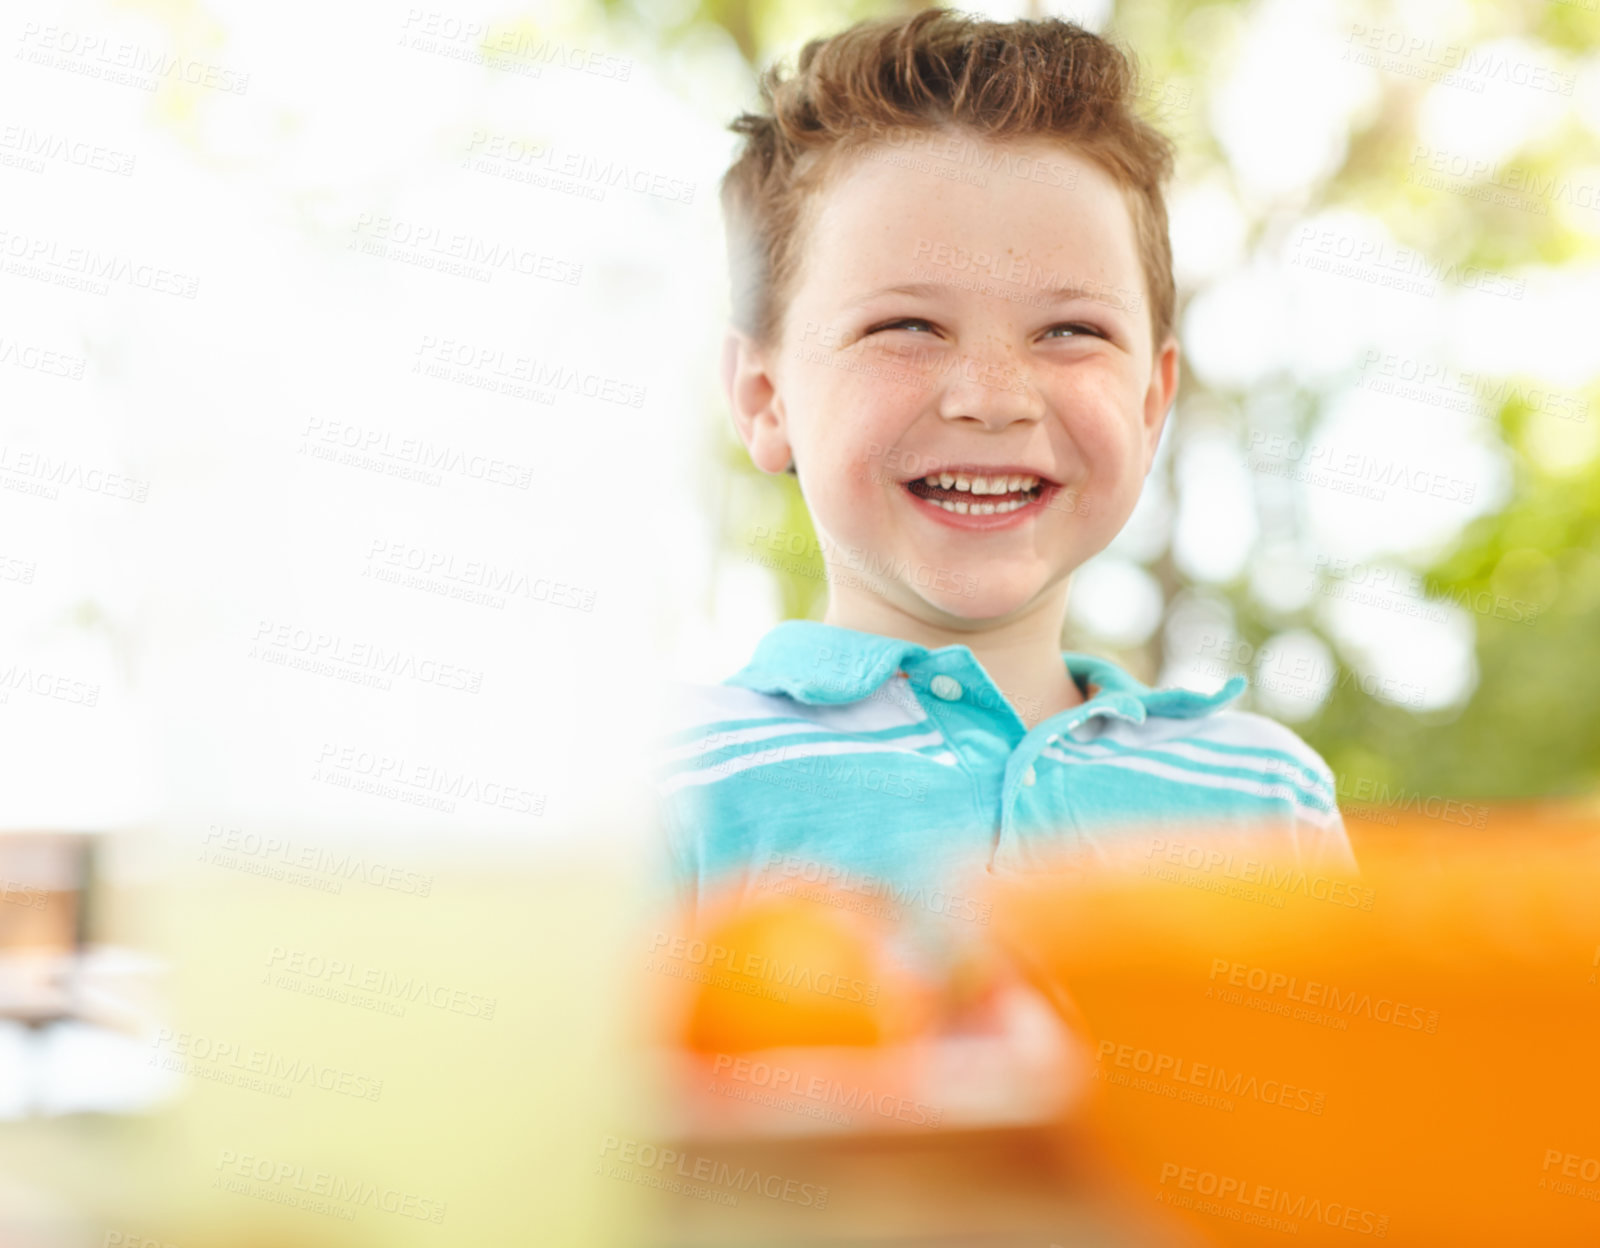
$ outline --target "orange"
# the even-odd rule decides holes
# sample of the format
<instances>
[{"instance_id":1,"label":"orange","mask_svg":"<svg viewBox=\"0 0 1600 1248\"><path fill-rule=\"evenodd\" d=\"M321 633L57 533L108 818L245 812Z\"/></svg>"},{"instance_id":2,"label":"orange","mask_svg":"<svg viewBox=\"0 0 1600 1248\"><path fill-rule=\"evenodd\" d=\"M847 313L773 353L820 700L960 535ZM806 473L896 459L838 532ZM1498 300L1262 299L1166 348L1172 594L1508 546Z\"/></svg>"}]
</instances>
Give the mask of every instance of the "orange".
<instances>
[{"instance_id":1,"label":"orange","mask_svg":"<svg viewBox=\"0 0 1600 1248\"><path fill-rule=\"evenodd\" d=\"M898 1042L920 1030L929 1015L929 993L915 976L897 963L889 948L895 933L891 926L844 908L818 904L816 900L781 897L712 911L689 931L674 936L657 951L657 965L667 975L682 982L687 1002L680 1014L679 1040L691 1051L722 1054L785 1046L876 1046Z\"/></svg>"}]
</instances>

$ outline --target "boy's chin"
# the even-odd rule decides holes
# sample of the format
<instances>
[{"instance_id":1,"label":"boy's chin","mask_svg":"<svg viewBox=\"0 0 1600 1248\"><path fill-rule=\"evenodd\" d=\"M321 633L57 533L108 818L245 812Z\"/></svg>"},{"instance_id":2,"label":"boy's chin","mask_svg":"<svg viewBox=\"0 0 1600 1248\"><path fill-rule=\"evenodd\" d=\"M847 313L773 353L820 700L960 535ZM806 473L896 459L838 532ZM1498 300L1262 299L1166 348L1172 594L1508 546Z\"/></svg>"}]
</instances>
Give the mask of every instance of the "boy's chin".
<instances>
[{"instance_id":1,"label":"boy's chin","mask_svg":"<svg viewBox=\"0 0 1600 1248\"><path fill-rule=\"evenodd\" d=\"M1015 615L1034 603L1037 595L1024 589L995 586L984 586L980 583L969 592L934 592L924 589L920 595L928 606L943 615L971 623L1002 620Z\"/></svg>"}]
</instances>

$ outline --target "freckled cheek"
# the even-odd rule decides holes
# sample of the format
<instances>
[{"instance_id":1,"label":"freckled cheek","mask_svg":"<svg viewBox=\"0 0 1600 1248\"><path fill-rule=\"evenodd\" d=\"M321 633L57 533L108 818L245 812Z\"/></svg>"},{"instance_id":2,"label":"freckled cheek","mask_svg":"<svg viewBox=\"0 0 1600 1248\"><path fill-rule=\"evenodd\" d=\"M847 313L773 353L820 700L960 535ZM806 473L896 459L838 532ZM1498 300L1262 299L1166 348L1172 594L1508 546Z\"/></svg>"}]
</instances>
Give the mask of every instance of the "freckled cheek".
<instances>
[{"instance_id":1,"label":"freckled cheek","mask_svg":"<svg viewBox=\"0 0 1600 1248\"><path fill-rule=\"evenodd\" d=\"M1133 454L1127 431L1115 420L1091 416L1066 422L1067 435L1081 461L1081 470L1097 481L1108 483L1123 473Z\"/></svg>"},{"instance_id":2,"label":"freckled cheek","mask_svg":"<svg viewBox=\"0 0 1600 1248\"><path fill-rule=\"evenodd\" d=\"M814 460L828 464L830 480L838 483L838 494L860 498L899 480L905 473L897 473L906 433L915 423L919 409L905 387L882 381L855 381L819 387L805 395L807 432Z\"/></svg>"},{"instance_id":3,"label":"freckled cheek","mask_svg":"<svg viewBox=\"0 0 1600 1248\"><path fill-rule=\"evenodd\" d=\"M1119 470L1130 468L1136 469L1140 466L1142 447L1142 441L1136 430L1120 425L1107 429L1101 451L1102 457Z\"/></svg>"},{"instance_id":4,"label":"freckled cheek","mask_svg":"<svg viewBox=\"0 0 1600 1248\"><path fill-rule=\"evenodd\" d=\"M840 368L815 363L794 376L785 390L785 398L792 414L802 415L805 421L830 440L863 441L863 431L890 425L917 399L908 387L888 379L859 376Z\"/></svg>"},{"instance_id":5,"label":"freckled cheek","mask_svg":"<svg viewBox=\"0 0 1600 1248\"><path fill-rule=\"evenodd\" d=\"M914 413L928 396L928 388L915 385L914 381L886 376L858 376L844 381L838 388L839 393L848 405L860 425L883 427Z\"/></svg>"},{"instance_id":6,"label":"freckled cheek","mask_svg":"<svg viewBox=\"0 0 1600 1248\"><path fill-rule=\"evenodd\" d=\"M1055 396L1055 408L1060 414L1069 435L1086 455L1102 461L1118 460L1139 454L1140 423L1133 400L1115 376L1095 374L1082 376Z\"/></svg>"}]
</instances>

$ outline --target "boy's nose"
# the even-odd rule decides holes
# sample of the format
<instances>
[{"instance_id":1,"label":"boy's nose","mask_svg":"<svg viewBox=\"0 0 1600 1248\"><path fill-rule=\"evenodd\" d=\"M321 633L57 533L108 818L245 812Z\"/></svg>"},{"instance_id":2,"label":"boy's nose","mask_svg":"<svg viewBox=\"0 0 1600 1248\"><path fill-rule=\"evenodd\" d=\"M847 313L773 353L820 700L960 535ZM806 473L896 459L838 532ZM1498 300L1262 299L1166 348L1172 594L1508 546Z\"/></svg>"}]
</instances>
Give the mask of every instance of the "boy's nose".
<instances>
[{"instance_id":1,"label":"boy's nose","mask_svg":"<svg viewBox=\"0 0 1600 1248\"><path fill-rule=\"evenodd\" d=\"M965 354L952 369L952 374L940 399L939 414L946 419L975 419L997 430L1017 421L1036 421L1044 415L1043 399L1026 371L1016 364L1015 356L1008 352L995 352L984 356Z\"/></svg>"}]
</instances>

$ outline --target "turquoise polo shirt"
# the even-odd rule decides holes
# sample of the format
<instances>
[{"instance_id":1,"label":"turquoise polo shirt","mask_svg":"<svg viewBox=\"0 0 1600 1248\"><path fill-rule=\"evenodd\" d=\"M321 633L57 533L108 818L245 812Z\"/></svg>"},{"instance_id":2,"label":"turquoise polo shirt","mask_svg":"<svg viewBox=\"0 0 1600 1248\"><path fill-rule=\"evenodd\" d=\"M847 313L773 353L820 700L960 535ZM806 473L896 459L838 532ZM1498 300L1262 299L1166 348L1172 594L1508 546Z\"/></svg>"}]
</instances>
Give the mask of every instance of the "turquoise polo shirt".
<instances>
[{"instance_id":1,"label":"turquoise polo shirt","mask_svg":"<svg viewBox=\"0 0 1600 1248\"><path fill-rule=\"evenodd\" d=\"M1299 864L1350 875L1356 871L1327 764L1290 729L1263 715L1230 708L1248 685L1238 674L1213 693L1146 686L1109 660L1068 651L1061 658L1086 701L1028 728L966 644L930 649L905 640L815 622L789 619L770 630L747 665L718 685L675 684L669 688L655 774L672 876L681 899L694 906L714 893L742 895L828 883L936 909L970 909L973 872L1027 871L1059 862L1062 849L1126 852L1130 835L1180 836L1198 822L1271 830Z\"/></svg>"}]
</instances>

